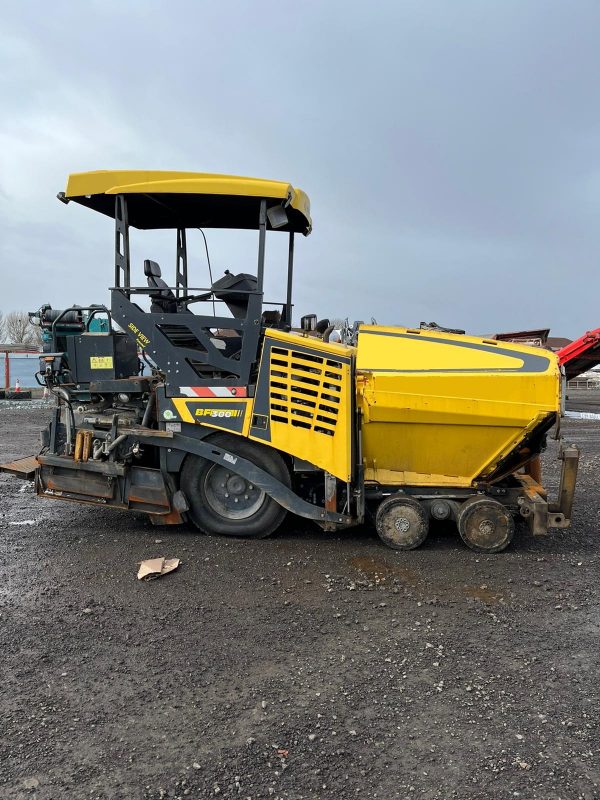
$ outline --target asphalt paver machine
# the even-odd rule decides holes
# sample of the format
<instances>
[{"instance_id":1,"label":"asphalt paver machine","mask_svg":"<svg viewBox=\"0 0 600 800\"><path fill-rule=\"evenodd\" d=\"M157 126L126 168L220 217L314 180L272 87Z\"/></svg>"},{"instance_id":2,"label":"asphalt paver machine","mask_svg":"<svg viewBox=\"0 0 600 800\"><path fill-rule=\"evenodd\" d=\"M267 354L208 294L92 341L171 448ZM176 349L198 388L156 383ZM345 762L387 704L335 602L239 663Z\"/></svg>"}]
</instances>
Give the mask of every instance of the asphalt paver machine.
<instances>
[{"instance_id":1,"label":"asphalt paver machine","mask_svg":"<svg viewBox=\"0 0 600 800\"><path fill-rule=\"evenodd\" d=\"M2 469L34 480L38 496L147 513L158 524L192 523L207 534L264 537L276 531L289 511L332 531L372 520L382 541L394 549L413 549L425 540L432 519L453 521L466 544L476 551L497 552L509 545L518 518L528 521L536 536L570 524L578 461L577 448L563 445L560 487L556 501L550 502L540 479L539 458L549 432L559 424L561 409L561 373L556 355L548 351L444 331L361 324L346 327L339 342L330 341L331 326L319 325L314 314L305 314L293 330L292 278L296 236L312 231L308 195L285 182L186 172L99 171L71 175L60 200L83 205L115 220L114 279L110 305L55 310L44 306L33 318L45 330L39 380L57 397L39 455L4 465ZM187 232L199 228L251 229L259 234L256 267L240 273L227 272L204 289L189 286ZM130 230L169 230L174 239L175 275L169 286L156 260L131 265ZM280 305L263 303L266 233L287 236L287 293Z\"/></svg>"}]
</instances>

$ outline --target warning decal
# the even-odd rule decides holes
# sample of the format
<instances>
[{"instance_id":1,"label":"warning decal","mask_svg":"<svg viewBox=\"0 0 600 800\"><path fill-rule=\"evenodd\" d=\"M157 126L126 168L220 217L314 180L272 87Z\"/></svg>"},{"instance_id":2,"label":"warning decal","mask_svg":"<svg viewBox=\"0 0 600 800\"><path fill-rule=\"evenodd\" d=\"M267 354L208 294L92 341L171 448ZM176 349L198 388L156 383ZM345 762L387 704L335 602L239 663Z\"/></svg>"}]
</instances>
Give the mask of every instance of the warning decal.
<instances>
[{"instance_id":1,"label":"warning decal","mask_svg":"<svg viewBox=\"0 0 600 800\"><path fill-rule=\"evenodd\" d=\"M90 369L113 369L113 356L90 356Z\"/></svg>"}]
</instances>

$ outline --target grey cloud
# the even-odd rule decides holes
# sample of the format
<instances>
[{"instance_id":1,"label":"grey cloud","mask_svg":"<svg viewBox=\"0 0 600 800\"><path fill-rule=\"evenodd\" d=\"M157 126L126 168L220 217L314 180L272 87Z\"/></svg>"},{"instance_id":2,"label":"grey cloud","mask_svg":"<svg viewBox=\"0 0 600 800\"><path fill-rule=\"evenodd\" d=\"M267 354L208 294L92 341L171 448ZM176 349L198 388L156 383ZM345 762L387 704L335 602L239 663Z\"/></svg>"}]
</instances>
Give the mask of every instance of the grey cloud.
<instances>
[{"instance_id":1,"label":"grey cloud","mask_svg":"<svg viewBox=\"0 0 600 800\"><path fill-rule=\"evenodd\" d=\"M547 324L558 334L574 336L600 323L594 287L598 247L595 216L600 192L598 153L599 7L595 2L493 2L305 3L102 2L85 4L32 2L5 8L0 45L0 95L4 112L0 124L0 270L9 280L0 302L4 310L43 302L103 301L112 278L110 223L83 209L62 206L53 199L70 171L103 168L171 168L246 174L290 180L305 189L313 202L314 234L298 246L296 306L299 311L412 325L429 318L481 332ZM246 269L255 262L254 243L209 233L215 264ZM154 245L167 262L173 256L161 245ZM273 243L270 253L281 254L281 243Z\"/></svg>"}]
</instances>

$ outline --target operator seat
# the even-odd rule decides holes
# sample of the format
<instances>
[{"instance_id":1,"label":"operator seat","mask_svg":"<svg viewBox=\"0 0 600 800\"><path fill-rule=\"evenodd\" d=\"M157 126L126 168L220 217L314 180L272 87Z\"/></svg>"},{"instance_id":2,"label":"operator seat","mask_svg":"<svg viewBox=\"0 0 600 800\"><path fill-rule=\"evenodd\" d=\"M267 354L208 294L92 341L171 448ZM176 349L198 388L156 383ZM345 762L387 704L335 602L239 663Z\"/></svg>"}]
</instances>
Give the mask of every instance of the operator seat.
<instances>
[{"instance_id":1,"label":"operator seat","mask_svg":"<svg viewBox=\"0 0 600 800\"><path fill-rule=\"evenodd\" d=\"M147 277L147 282L150 289L149 294L152 300L151 313L176 313L188 315L194 314L190 309L179 304L175 295L162 278L160 265L156 262L146 259L144 263L144 273ZM203 349L197 338L186 326L184 317L181 325L173 324L162 324L158 327L173 345L193 350L199 348ZM209 336L213 346L226 357L234 357L241 349L242 340L240 335L225 337L217 336ZM211 364L195 366L200 372L212 369ZM197 299L208 299L210 294Z\"/></svg>"},{"instance_id":2,"label":"operator seat","mask_svg":"<svg viewBox=\"0 0 600 800\"><path fill-rule=\"evenodd\" d=\"M147 282L150 289L149 295L152 301L151 308L151 312L156 313L177 313L177 301L173 292L162 278L161 269L158 263L154 261L146 259L144 262L144 273L147 277Z\"/></svg>"},{"instance_id":3,"label":"operator seat","mask_svg":"<svg viewBox=\"0 0 600 800\"><path fill-rule=\"evenodd\" d=\"M250 299L250 294L257 291L258 283L256 276L246 273L233 274L229 270L225 270L225 274L212 284L211 288L215 298L224 302L233 316L238 319L245 319Z\"/></svg>"}]
</instances>

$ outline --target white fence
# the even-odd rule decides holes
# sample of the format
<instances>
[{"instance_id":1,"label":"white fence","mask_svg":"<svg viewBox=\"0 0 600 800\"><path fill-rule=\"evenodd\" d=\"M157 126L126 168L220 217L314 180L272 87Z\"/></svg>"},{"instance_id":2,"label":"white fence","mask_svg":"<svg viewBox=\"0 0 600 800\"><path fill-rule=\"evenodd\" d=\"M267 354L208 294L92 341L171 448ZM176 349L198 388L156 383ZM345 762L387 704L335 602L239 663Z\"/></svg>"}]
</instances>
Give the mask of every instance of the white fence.
<instances>
[{"instance_id":1,"label":"white fence","mask_svg":"<svg viewBox=\"0 0 600 800\"><path fill-rule=\"evenodd\" d=\"M577 389L596 390L600 389L600 378L592 379L574 379L567 382L567 387L573 389Z\"/></svg>"}]
</instances>

